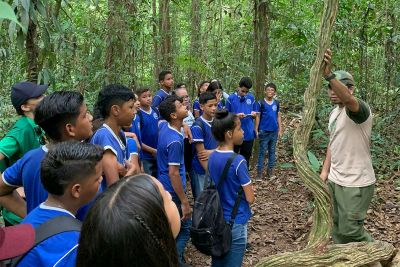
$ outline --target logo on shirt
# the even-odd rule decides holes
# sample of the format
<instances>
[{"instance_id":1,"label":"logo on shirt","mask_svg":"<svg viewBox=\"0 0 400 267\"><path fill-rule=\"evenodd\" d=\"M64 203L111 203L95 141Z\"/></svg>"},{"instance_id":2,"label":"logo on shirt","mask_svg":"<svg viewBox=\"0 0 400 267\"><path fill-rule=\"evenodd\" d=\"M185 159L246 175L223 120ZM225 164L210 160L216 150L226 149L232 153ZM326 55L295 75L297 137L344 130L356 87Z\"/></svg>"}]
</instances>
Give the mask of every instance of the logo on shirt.
<instances>
[{"instance_id":1,"label":"logo on shirt","mask_svg":"<svg viewBox=\"0 0 400 267\"><path fill-rule=\"evenodd\" d=\"M277 111L277 106L275 105L273 105L272 108L273 111Z\"/></svg>"},{"instance_id":2,"label":"logo on shirt","mask_svg":"<svg viewBox=\"0 0 400 267\"><path fill-rule=\"evenodd\" d=\"M246 101L247 105L251 105L251 99L247 99Z\"/></svg>"},{"instance_id":3,"label":"logo on shirt","mask_svg":"<svg viewBox=\"0 0 400 267\"><path fill-rule=\"evenodd\" d=\"M153 113L153 115L154 119L158 120L158 115L155 113Z\"/></svg>"}]
</instances>

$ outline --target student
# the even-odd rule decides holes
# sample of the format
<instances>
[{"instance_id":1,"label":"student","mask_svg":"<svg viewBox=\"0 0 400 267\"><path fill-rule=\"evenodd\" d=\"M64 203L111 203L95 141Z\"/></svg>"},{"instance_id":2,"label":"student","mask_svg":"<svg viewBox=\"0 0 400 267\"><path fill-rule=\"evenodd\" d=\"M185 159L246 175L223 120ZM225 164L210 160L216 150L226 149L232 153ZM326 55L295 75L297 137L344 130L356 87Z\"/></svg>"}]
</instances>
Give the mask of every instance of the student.
<instances>
[{"instance_id":1,"label":"student","mask_svg":"<svg viewBox=\"0 0 400 267\"><path fill-rule=\"evenodd\" d=\"M214 93L206 92L201 94L199 98L200 106L203 113L196 121L192 127L193 141L195 148L195 156L193 157L192 164L193 168L191 178L191 186L194 199L198 198L197 197L204 188L206 179L208 179L208 173L206 173L209 155L212 153L217 146L217 142L211 132L211 125L215 116L215 112L217 111L217 99Z\"/></svg>"},{"instance_id":2,"label":"student","mask_svg":"<svg viewBox=\"0 0 400 267\"><path fill-rule=\"evenodd\" d=\"M268 83L265 87L264 93L266 97L258 102L260 110L260 116L258 130L259 145L259 149L257 165L257 180L262 180L262 173L264 165L265 155L266 150L268 149L268 162L267 177L272 179L274 178L275 154L275 150L278 137L281 138L282 134L281 115L280 110L280 106L278 101L274 99L276 92L276 85L273 83Z\"/></svg>"},{"instance_id":3,"label":"student","mask_svg":"<svg viewBox=\"0 0 400 267\"><path fill-rule=\"evenodd\" d=\"M182 99L174 95L166 98L159 106L160 114L166 121L160 123L159 128L159 136L157 150L158 174L158 179L164 187L171 195L173 200L177 206L182 220L180 231L177 237L176 242L179 260L181 264L185 264L183 253L190 236L189 228L191 224L191 208L186 193L186 181L184 159L184 148L183 135L181 129L183 123L183 119L187 116L188 112L186 108L182 103Z\"/></svg>"},{"instance_id":4,"label":"student","mask_svg":"<svg viewBox=\"0 0 400 267\"><path fill-rule=\"evenodd\" d=\"M67 217L74 218L79 208L91 201L97 193L102 179L102 167L101 160L104 152L101 147L82 142L74 141L67 141L50 146L48 153L41 162L41 181L45 190L49 193L47 199L32 211L21 223L31 224L36 229L53 219L61 217ZM17 267L31 266L42 267L53 266L75 266L79 235L79 231L65 231L52 236L33 247L18 263ZM75 219L79 225L79 221Z\"/></svg>"},{"instance_id":5,"label":"student","mask_svg":"<svg viewBox=\"0 0 400 267\"><path fill-rule=\"evenodd\" d=\"M37 107L35 113L35 121L44 131L50 143L52 144L68 140L75 140L80 141L88 139L92 134L92 117L87 111L87 107L81 94L77 92L67 91L59 91L51 94L43 99ZM12 195L16 200L17 205L7 205L1 197L1 204L18 215L23 217L35 208L47 198L47 192L44 188L40 180L40 163L48 151L47 144L27 153L13 165L5 170L0 181L0 196ZM15 189L20 186L25 188L26 204L19 196L14 193Z\"/></svg>"},{"instance_id":6,"label":"student","mask_svg":"<svg viewBox=\"0 0 400 267\"><path fill-rule=\"evenodd\" d=\"M137 90L138 99L140 103L140 107L138 111L138 115L140 120L140 130L142 138L142 143L143 153L142 160L144 172L154 177L157 177L157 155L158 133L158 125L159 117L158 110L151 106L152 100L152 94L149 88L144 87Z\"/></svg>"},{"instance_id":7,"label":"student","mask_svg":"<svg viewBox=\"0 0 400 267\"><path fill-rule=\"evenodd\" d=\"M207 89L210 83L208 81L204 81L202 82L201 82L198 88L197 93L197 98L194 100L193 105L193 112L194 116L196 119L202 115L202 111L200 107L199 98L202 93L206 92Z\"/></svg>"},{"instance_id":8,"label":"student","mask_svg":"<svg viewBox=\"0 0 400 267\"><path fill-rule=\"evenodd\" d=\"M232 227L232 243L230 251L223 257L212 257L212 266L216 267L218 266L241 267L246 248L247 238L247 223L252 214L249 204L253 203L255 199L254 192L251 182L246 161L242 155L237 155L233 160L229 169L225 180L218 191L222 206L225 219L228 223L231 219L232 210L241 186L243 189L243 194L240 201L238 211ZM225 110L217 112L212 125L212 132L218 143L217 149L210 155L208 163L208 168L211 179L217 185L227 161L231 156L235 145L240 145L243 141L243 137L244 133L241 127L241 123L237 116Z\"/></svg>"},{"instance_id":9,"label":"student","mask_svg":"<svg viewBox=\"0 0 400 267\"><path fill-rule=\"evenodd\" d=\"M134 110L134 117L132 121L132 124L128 127L124 127L125 132L127 137L133 138L136 141L140 159L142 158L142 140L141 136L140 127L141 122L138 113L140 106L139 98L137 94L135 92L134 97L135 95Z\"/></svg>"},{"instance_id":10,"label":"student","mask_svg":"<svg viewBox=\"0 0 400 267\"><path fill-rule=\"evenodd\" d=\"M10 166L27 152L44 144L44 135L40 128L34 123L34 111L39 102L43 99L43 95L49 86L45 85L40 85L30 82L19 82L21 83L14 84L11 89L11 101L17 113L20 117L11 129L0 142L0 161L5 159L7 162L6 166Z\"/></svg>"},{"instance_id":11,"label":"student","mask_svg":"<svg viewBox=\"0 0 400 267\"><path fill-rule=\"evenodd\" d=\"M217 98L218 105L217 106L218 110L222 110L224 107L223 90L222 86L220 82L216 80L213 80L209 85L207 88L207 91L215 94Z\"/></svg>"},{"instance_id":12,"label":"student","mask_svg":"<svg viewBox=\"0 0 400 267\"><path fill-rule=\"evenodd\" d=\"M156 179L146 174L126 177L116 183L100 196L89 212L83 226L78 250L77 267L90 266L107 266L174 267L178 266L178 260L174 238L178 235L180 227L180 220L177 208L170 195Z\"/></svg>"},{"instance_id":13,"label":"student","mask_svg":"<svg viewBox=\"0 0 400 267\"><path fill-rule=\"evenodd\" d=\"M248 77L243 77L240 81L238 91L230 95L226 103L226 109L230 112L237 114L238 118L240 119L242 128L244 132L244 136L243 143L235 147L235 152L243 155L246 160L247 164L250 164L250 158L252 154L253 143L256 136L258 121L257 114L258 108L257 104L253 95L248 92L252 86L252 80ZM254 118L256 118L256 123L254 123Z\"/></svg>"},{"instance_id":14,"label":"student","mask_svg":"<svg viewBox=\"0 0 400 267\"><path fill-rule=\"evenodd\" d=\"M173 72L164 70L165 71L160 72L159 77L159 83L161 88L157 91L155 96L153 97L151 106L154 108L158 108L158 107L163 100L169 95L170 95L173 88L174 82L172 73Z\"/></svg>"},{"instance_id":15,"label":"student","mask_svg":"<svg viewBox=\"0 0 400 267\"><path fill-rule=\"evenodd\" d=\"M126 169L125 162L127 153L126 150L127 143L125 134L121 128L131 124L135 113L134 102L134 93L125 86L117 84L113 84L104 87L99 93L95 107L98 111L96 113L104 119L103 125L95 132L90 141L90 143L99 145L103 147L105 151L104 156L102 161L104 173L104 178L102 184L102 190L104 191L112 184L119 180L120 176L131 175L134 169Z\"/></svg>"}]
</instances>

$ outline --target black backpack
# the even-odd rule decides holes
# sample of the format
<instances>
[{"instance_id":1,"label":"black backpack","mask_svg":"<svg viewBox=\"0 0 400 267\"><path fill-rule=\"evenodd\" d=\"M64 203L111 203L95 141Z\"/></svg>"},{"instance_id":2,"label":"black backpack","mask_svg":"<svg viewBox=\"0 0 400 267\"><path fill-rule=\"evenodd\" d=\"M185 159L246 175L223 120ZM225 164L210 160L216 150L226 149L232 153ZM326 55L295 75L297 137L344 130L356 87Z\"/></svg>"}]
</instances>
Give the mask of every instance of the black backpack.
<instances>
[{"instance_id":1,"label":"black backpack","mask_svg":"<svg viewBox=\"0 0 400 267\"><path fill-rule=\"evenodd\" d=\"M207 189L203 190L197 198L194 205L192 219L192 225L190 229L190 235L194 246L201 252L207 255L218 257L224 256L231 249L232 238L231 229L236 216L243 191L243 188L240 186L229 223L225 221L218 190L226 178L228 170L237 154L234 152L228 160L224 168L218 184L216 187L211 180L211 184Z\"/></svg>"},{"instance_id":2,"label":"black backpack","mask_svg":"<svg viewBox=\"0 0 400 267\"><path fill-rule=\"evenodd\" d=\"M37 246L37 245L51 237L64 232L77 231L81 232L81 228L82 222L70 216L58 216L47 221L35 229L35 242L31 250ZM6 264L7 267L13 267L17 266L20 261L31 251L29 250L24 254L20 256L14 258L8 261Z\"/></svg>"}]
</instances>

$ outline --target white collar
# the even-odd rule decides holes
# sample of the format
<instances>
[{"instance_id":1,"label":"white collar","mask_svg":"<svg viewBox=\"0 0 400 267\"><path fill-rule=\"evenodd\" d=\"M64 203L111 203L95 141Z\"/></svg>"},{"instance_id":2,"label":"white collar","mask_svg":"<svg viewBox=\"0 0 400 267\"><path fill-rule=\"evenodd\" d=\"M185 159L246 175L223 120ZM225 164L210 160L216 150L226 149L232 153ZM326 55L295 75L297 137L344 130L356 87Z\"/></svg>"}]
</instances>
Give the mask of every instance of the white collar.
<instances>
[{"instance_id":1,"label":"white collar","mask_svg":"<svg viewBox=\"0 0 400 267\"><path fill-rule=\"evenodd\" d=\"M145 110L141 108L139 108L140 110L149 115L151 115L151 114L153 110L150 106L150 111L148 112Z\"/></svg>"},{"instance_id":2,"label":"white collar","mask_svg":"<svg viewBox=\"0 0 400 267\"><path fill-rule=\"evenodd\" d=\"M216 149L215 151L219 152L220 153L234 153L234 151L232 150L220 150Z\"/></svg>"},{"instance_id":3,"label":"white collar","mask_svg":"<svg viewBox=\"0 0 400 267\"><path fill-rule=\"evenodd\" d=\"M203 118L203 114L201 117L200 115L200 119L210 127L211 127L211 124L209 124L213 122L213 118L211 121L207 121L207 120Z\"/></svg>"},{"instance_id":4,"label":"white collar","mask_svg":"<svg viewBox=\"0 0 400 267\"><path fill-rule=\"evenodd\" d=\"M125 146L121 139L115 135L115 134L111 128L105 123L103 123L103 127L107 129L112 135L116 141L117 141L120 146L122 150L125 150Z\"/></svg>"},{"instance_id":5,"label":"white collar","mask_svg":"<svg viewBox=\"0 0 400 267\"><path fill-rule=\"evenodd\" d=\"M168 121L168 129L169 127L172 131L173 130L178 133L183 137L183 134L170 125Z\"/></svg>"},{"instance_id":6,"label":"white collar","mask_svg":"<svg viewBox=\"0 0 400 267\"><path fill-rule=\"evenodd\" d=\"M75 214L74 216L72 213L65 209L57 207L55 207L47 205L44 202L40 204L40 208L43 209L50 210L54 210L66 213L70 215L75 218Z\"/></svg>"}]
</instances>

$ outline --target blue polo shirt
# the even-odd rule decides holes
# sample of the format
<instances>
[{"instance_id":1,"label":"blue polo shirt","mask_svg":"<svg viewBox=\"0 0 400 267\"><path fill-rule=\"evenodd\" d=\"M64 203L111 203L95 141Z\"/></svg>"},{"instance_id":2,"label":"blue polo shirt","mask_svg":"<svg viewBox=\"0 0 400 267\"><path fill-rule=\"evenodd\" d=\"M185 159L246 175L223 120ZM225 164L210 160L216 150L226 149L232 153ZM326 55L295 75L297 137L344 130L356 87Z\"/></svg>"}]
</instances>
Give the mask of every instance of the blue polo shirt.
<instances>
[{"instance_id":1,"label":"blue polo shirt","mask_svg":"<svg viewBox=\"0 0 400 267\"><path fill-rule=\"evenodd\" d=\"M152 107L149 112L146 111L141 109L140 108L138 112L140 112L143 119L142 123L141 134L142 138L142 142L148 146L153 147L151 148L157 149L158 139L158 125L159 117L157 113ZM146 160L154 160L154 157L149 153L145 151L143 151L143 159Z\"/></svg>"},{"instance_id":2,"label":"blue polo shirt","mask_svg":"<svg viewBox=\"0 0 400 267\"><path fill-rule=\"evenodd\" d=\"M141 123L140 118L136 113L135 116L132 122L132 126L130 127L128 131L134 133L136 135L139 142L140 146L142 146L142 141L140 127L141 129L140 125ZM143 158L143 154L142 150L140 150L139 157L141 159Z\"/></svg>"},{"instance_id":3,"label":"blue polo shirt","mask_svg":"<svg viewBox=\"0 0 400 267\"><path fill-rule=\"evenodd\" d=\"M136 141L133 138L127 137L127 144L126 155L126 159L128 160L130 159L132 155L134 155L138 156L138 149Z\"/></svg>"},{"instance_id":4,"label":"blue polo shirt","mask_svg":"<svg viewBox=\"0 0 400 267\"><path fill-rule=\"evenodd\" d=\"M240 186L245 186L251 183L246 161L242 155L237 155L230 166L225 180L218 191L222 206L225 220L228 222L230 221L233 208L237 195ZM217 185L224 168L229 158L234 152L232 151L225 151L215 150L210 156L208 162L208 169L211 180ZM243 224L247 223L252 214L249 204L246 200L244 192L243 193L235 220L235 224Z\"/></svg>"},{"instance_id":5,"label":"blue polo shirt","mask_svg":"<svg viewBox=\"0 0 400 267\"><path fill-rule=\"evenodd\" d=\"M71 231L69 232L64 232L51 237L45 240L30 250L17 266L19 267L32 266L38 267L59 266L75 266L76 262L77 251L80 232L76 231ZM59 216L68 216L75 217L70 212L64 209L48 206L42 203L31 212L21 223L29 223L36 229L42 224L49 220Z\"/></svg>"},{"instance_id":6,"label":"blue polo shirt","mask_svg":"<svg viewBox=\"0 0 400 267\"><path fill-rule=\"evenodd\" d=\"M200 107L199 98L196 98L193 103L193 111L198 111L200 115L200 117L203 113L203 112Z\"/></svg>"},{"instance_id":7,"label":"blue polo shirt","mask_svg":"<svg viewBox=\"0 0 400 267\"><path fill-rule=\"evenodd\" d=\"M102 146L106 150L110 150L116 157L119 164L125 165L126 151L126 145L127 143L125 133L121 130L117 137L112 130L107 124L103 124L95 133L92 137L90 143ZM101 185L102 191L104 191L108 188L105 175Z\"/></svg>"},{"instance_id":8,"label":"blue polo shirt","mask_svg":"<svg viewBox=\"0 0 400 267\"><path fill-rule=\"evenodd\" d=\"M151 106L155 108L159 108L158 107L163 100L170 94L163 89L159 89L154 96L152 101L152 105Z\"/></svg>"},{"instance_id":9,"label":"blue polo shirt","mask_svg":"<svg viewBox=\"0 0 400 267\"><path fill-rule=\"evenodd\" d=\"M8 185L15 187L19 187L23 186L25 192L27 208L27 213L29 213L41 203L46 200L48 195L41 182L40 173L40 165L42 160L45 156L48 151L47 146L43 146L32 150L27 153L20 159L11 166L5 170L5 171L2 175L3 182Z\"/></svg>"},{"instance_id":10,"label":"blue polo shirt","mask_svg":"<svg viewBox=\"0 0 400 267\"><path fill-rule=\"evenodd\" d=\"M254 98L253 94L248 93L243 97L239 97L236 93L232 93L228 98L226 102L226 109L230 112L237 114L240 113L244 113L245 115L249 114L253 111L258 112L258 105ZM244 132L244 136L243 141L250 141L255 138L254 125L254 121L252 116L247 116L244 118L240 119L241 123L241 127Z\"/></svg>"},{"instance_id":11,"label":"blue polo shirt","mask_svg":"<svg viewBox=\"0 0 400 267\"><path fill-rule=\"evenodd\" d=\"M273 99L272 103L270 104L264 99L259 101L260 117L259 131L267 131L274 132L278 131L278 114L280 111L279 103L277 100Z\"/></svg>"},{"instance_id":12,"label":"blue polo shirt","mask_svg":"<svg viewBox=\"0 0 400 267\"><path fill-rule=\"evenodd\" d=\"M172 196L177 196L174 191L169 176L169 166L174 165L179 166L179 171L182 184L185 191L186 189L186 180L184 160L184 139L182 133L178 131L171 126L166 121L162 121L159 125L159 136L157 150L158 178L164 187L166 191L170 192Z\"/></svg>"},{"instance_id":13,"label":"blue polo shirt","mask_svg":"<svg viewBox=\"0 0 400 267\"><path fill-rule=\"evenodd\" d=\"M202 116L198 118L197 117L196 121L191 128L193 138L193 142L194 144L199 143L203 143L206 150L211 150L216 148L218 144L213 135L212 136L211 125L212 121L209 121L205 120ZM199 174L205 174L205 171L201 165L197 156L197 151L195 151L195 154L192 161L192 167L195 172ZM203 130L199 124L200 120L203 126Z\"/></svg>"},{"instance_id":14,"label":"blue polo shirt","mask_svg":"<svg viewBox=\"0 0 400 267\"><path fill-rule=\"evenodd\" d=\"M217 104L217 110L220 111L223 109L224 109L224 107L222 101L219 101Z\"/></svg>"}]
</instances>

